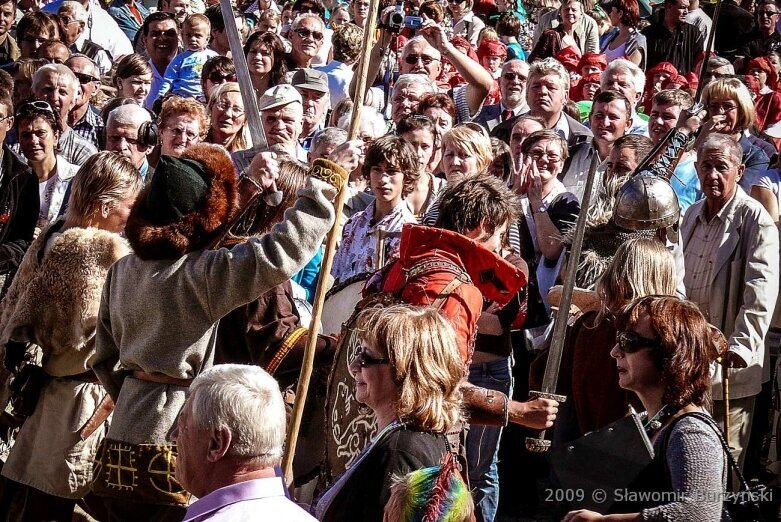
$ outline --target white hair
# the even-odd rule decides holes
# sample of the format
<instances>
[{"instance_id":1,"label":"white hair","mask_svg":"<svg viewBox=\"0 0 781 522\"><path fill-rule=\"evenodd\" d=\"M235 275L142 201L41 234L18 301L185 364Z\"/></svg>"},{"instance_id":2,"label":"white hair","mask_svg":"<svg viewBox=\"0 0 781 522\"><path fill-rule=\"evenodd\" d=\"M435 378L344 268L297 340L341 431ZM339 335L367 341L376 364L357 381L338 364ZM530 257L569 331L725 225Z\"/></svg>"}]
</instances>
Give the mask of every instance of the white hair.
<instances>
[{"instance_id":1,"label":"white hair","mask_svg":"<svg viewBox=\"0 0 781 522\"><path fill-rule=\"evenodd\" d=\"M232 440L229 454L250 459L253 463L263 467L271 467L281 462L286 431L286 412L278 383L265 371L258 366L231 364L220 364L206 370L193 380L190 389L189 401L191 418L198 429L230 429Z\"/></svg>"},{"instance_id":2,"label":"white hair","mask_svg":"<svg viewBox=\"0 0 781 522\"><path fill-rule=\"evenodd\" d=\"M312 141L311 150L315 150L319 145L324 144L334 145L337 146L347 141L347 131L340 127L327 127L316 133Z\"/></svg>"},{"instance_id":3,"label":"white hair","mask_svg":"<svg viewBox=\"0 0 781 522\"><path fill-rule=\"evenodd\" d=\"M106 124L106 128L115 123L122 125L132 125L139 126L145 122L151 121L152 117L150 113L142 107L136 104L127 104L115 108L109 113Z\"/></svg>"},{"instance_id":4,"label":"white hair","mask_svg":"<svg viewBox=\"0 0 781 522\"><path fill-rule=\"evenodd\" d=\"M394 85L394 89L400 90L410 85L419 85L423 88L425 93L436 93L437 89L436 84L426 75L415 73L408 73L400 75Z\"/></svg>"},{"instance_id":5,"label":"white hair","mask_svg":"<svg viewBox=\"0 0 781 522\"><path fill-rule=\"evenodd\" d=\"M71 0L65 0L58 9L58 13L68 12L73 15L74 19L86 25L88 18L88 14L85 8L78 2Z\"/></svg>"},{"instance_id":6,"label":"white hair","mask_svg":"<svg viewBox=\"0 0 781 522\"><path fill-rule=\"evenodd\" d=\"M615 59L609 63L607 67L601 76L600 88L605 91L605 82L608 76L609 75L615 72L625 72L629 73L635 86L635 90L638 94L642 94L645 89L646 78L644 73L637 65L630 61L625 59ZM634 101L630 99L630 103L634 103Z\"/></svg>"},{"instance_id":7,"label":"white hair","mask_svg":"<svg viewBox=\"0 0 781 522\"><path fill-rule=\"evenodd\" d=\"M437 60L441 60L441 54L439 50L429 44L427 40L422 36L419 35L414 37L407 41L402 50L402 57L406 56L411 46L416 45L424 45L427 49L431 56Z\"/></svg>"},{"instance_id":8,"label":"white hair","mask_svg":"<svg viewBox=\"0 0 781 522\"><path fill-rule=\"evenodd\" d=\"M302 21L306 19L312 19L317 21L320 25L323 30L325 29L325 25L324 21L320 17L320 16L314 13L306 12L308 13L303 13L297 16L293 22L291 26L291 30L295 30L299 28Z\"/></svg>"},{"instance_id":9,"label":"white hair","mask_svg":"<svg viewBox=\"0 0 781 522\"><path fill-rule=\"evenodd\" d=\"M370 124L374 138L381 137L387 133L387 124L383 116L374 107L368 106L363 106L361 112L360 121L361 125ZM337 123L337 126L341 129L348 131L352 120L352 111L342 116Z\"/></svg>"},{"instance_id":10,"label":"white hair","mask_svg":"<svg viewBox=\"0 0 781 522\"><path fill-rule=\"evenodd\" d=\"M39 68L35 73L32 79L31 88L34 93L47 74L55 74L66 78L72 90L72 95L75 96L78 94L80 88L80 84L78 79L70 68L63 64L46 64Z\"/></svg>"}]
</instances>

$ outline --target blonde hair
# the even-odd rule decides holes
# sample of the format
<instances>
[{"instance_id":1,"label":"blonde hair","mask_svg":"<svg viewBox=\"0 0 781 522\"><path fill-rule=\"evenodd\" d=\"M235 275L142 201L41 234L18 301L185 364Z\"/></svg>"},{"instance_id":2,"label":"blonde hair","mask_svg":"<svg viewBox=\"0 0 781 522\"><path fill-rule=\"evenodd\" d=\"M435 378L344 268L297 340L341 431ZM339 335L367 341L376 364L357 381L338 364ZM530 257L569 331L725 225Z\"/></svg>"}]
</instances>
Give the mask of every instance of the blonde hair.
<instances>
[{"instance_id":1,"label":"blonde hair","mask_svg":"<svg viewBox=\"0 0 781 522\"><path fill-rule=\"evenodd\" d=\"M727 99L735 102L738 109L738 115L736 124L735 133L745 130L752 126L756 120L756 110L750 93L747 87L739 80L735 78L721 78L711 82L703 88L702 101L706 109L713 99Z\"/></svg>"},{"instance_id":2,"label":"blonde hair","mask_svg":"<svg viewBox=\"0 0 781 522\"><path fill-rule=\"evenodd\" d=\"M248 149L252 147L252 142L249 135L248 118L247 117L238 132L228 139L224 146L228 152L235 152ZM241 94L239 84L235 82L226 82L215 87L209 99L207 109L210 116L214 106L223 95L234 92Z\"/></svg>"},{"instance_id":3,"label":"blonde hair","mask_svg":"<svg viewBox=\"0 0 781 522\"><path fill-rule=\"evenodd\" d=\"M615 313L622 307L637 298L649 295L674 295L677 283L675 261L671 252L660 242L654 239L630 239L621 245L603 274L596 284L596 291L603 303L603 311Z\"/></svg>"},{"instance_id":4,"label":"blonde hair","mask_svg":"<svg viewBox=\"0 0 781 522\"><path fill-rule=\"evenodd\" d=\"M71 184L71 193L68 205L66 218L80 224L87 224L95 211L98 205L105 202L114 206L130 194L140 191L143 186L143 180L136 168L128 161L118 154L107 151L102 151L90 157L79 169Z\"/></svg>"},{"instance_id":5,"label":"blonde hair","mask_svg":"<svg viewBox=\"0 0 781 522\"><path fill-rule=\"evenodd\" d=\"M399 390L395 402L395 411L399 419L422 430L438 433L446 433L462 419L462 394L459 386L465 372L453 328L436 309L403 304L382 308L368 308L359 315L357 325L363 340L379 352L381 357L389 359L393 379Z\"/></svg>"},{"instance_id":6,"label":"blonde hair","mask_svg":"<svg viewBox=\"0 0 781 522\"><path fill-rule=\"evenodd\" d=\"M493 154L490 139L485 131L481 129L477 129L471 125L467 124L462 124L451 129L445 133L442 139L442 147L443 153L448 146L453 147L460 151L476 158L478 171L482 172L486 170L493 160Z\"/></svg>"}]
</instances>

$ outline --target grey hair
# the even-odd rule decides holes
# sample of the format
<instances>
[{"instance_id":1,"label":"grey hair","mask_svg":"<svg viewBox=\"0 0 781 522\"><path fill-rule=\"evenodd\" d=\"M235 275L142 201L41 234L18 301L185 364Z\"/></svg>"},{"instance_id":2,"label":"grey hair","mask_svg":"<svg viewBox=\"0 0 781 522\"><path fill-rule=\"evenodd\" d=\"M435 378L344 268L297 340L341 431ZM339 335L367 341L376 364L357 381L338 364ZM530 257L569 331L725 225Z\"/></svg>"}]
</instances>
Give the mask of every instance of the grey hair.
<instances>
[{"instance_id":1,"label":"grey hair","mask_svg":"<svg viewBox=\"0 0 781 522\"><path fill-rule=\"evenodd\" d=\"M325 29L325 24L318 14L312 13L306 12L308 13L303 13L296 17L291 26L291 30L295 30L299 28L302 21L309 18L316 20L320 24L321 28Z\"/></svg>"},{"instance_id":2,"label":"grey hair","mask_svg":"<svg viewBox=\"0 0 781 522\"><path fill-rule=\"evenodd\" d=\"M527 62L523 60L517 59L513 59L505 62L502 66L502 73L504 73L506 68L510 65L517 63L523 64L525 66L527 74L528 76L529 70L529 66Z\"/></svg>"},{"instance_id":3,"label":"grey hair","mask_svg":"<svg viewBox=\"0 0 781 522\"><path fill-rule=\"evenodd\" d=\"M426 93L436 93L437 91L436 85L426 75L414 73L407 73L399 76L395 84L394 89L400 90L410 85L419 85L423 87Z\"/></svg>"},{"instance_id":4,"label":"grey hair","mask_svg":"<svg viewBox=\"0 0 781 522\"><path fill-rule=\"evenodd\" d=\"M192 420L198 429L229 429L233 437L229 454L248 459L261 467L271 467L281 462L286 431L286 413L278 382L259 366L231 364L222 364L211 367L193 380L188 401Z\"/></svg>"},{"instance_id":5,"label":"grey hair","mask_svg":"<svg viewBox=\"0 0 781 522\"><path fill-rule=\"evenodd\" d=\"M86 24L88 20L88 14L85 8L78 2L71 0L65 0L58 9L58 13L64 12L69 12L73 14L74 18L83 24L87 25Z\"/></svg>"},{"instance_id":6,"label":"grey hair","mask_svg":"<svg viewBox=\"0 0 781 522\"><path fill-rule=\"evenodd\" d=\"M66 78L70 84L74 96L77 94L80 88L80 84L78 79L70 68L63 64L46 64L39 68L35 73L32 79L31 88L34 93L46 75L53 73Z\"/></svg>"},{"instance_id":7,"label":"grey hair","mask_svg":"<svg viewBox=\"0 0 781 522\"><path fill-rule=\"evenodd\" d=\"M741 165L743 158L743 152L739 143L729 135L714 133L710 133L697 150L697 156L698 160L703 158L706 151L725 151L732 161L735 166Z\"/></svg>"},{"instance_id":8,"label":"grey hair","mask_svg":"<svg viewBox=\"0 0 781 522\"><path fill-rule=\"evenodd\" d=\"M551 57L536 61L530 65L529 71L528 84L530 84L536 76L545 76L551 74L558 76L560 88L566 93L569 93L570 83L570 78L569 74L562 64L557 60ZM527 96L529 96L530 92L527 88Z\"/></svg>"},{"instance_id":9,"label":"grey hair","mask_svg":"<svg viewBox=\"0 0 781 522\"><path fill-rule=\"evenodd\" d=\"M715 56L708 59L708 72L712 72L723 67L729 67L729 71L725 74L735 75L734 65L728 60L722 57Z\"/></svg>"},{"instance_id":10,"label":"grey hair","mask_svg":"<svg viewBox=\"0 0 781 522\"><path fill-rule=\"evenodd\" d=\"M135 125L140 126L142 123L153 120L151 114L142 107L136 104L128 104L117 107L110 112L107 119L106 127L110 126L115 122L122 125Z\"/></svg>"},{"instance_id":11,"label":"grey hair","mask_svg":"<svg viewBox=\"0 0 781 522\"><path fill-rule=\"evenodd\" d=\"M387 124L383 116L374 107L368 106L363 106L360 119L362 125L365 121L366 122L371 124L375 139L387 133ZM342 116L337 123L337 127L347 132L352 120L352 111Z\"/></svg>"},{"instance_id":12,"label":"grey hair","mask_svg":"<svg viewBox=\"0 0 781 522\"><path fill-rule=\"evenodd\" d=\"M610 62L601 76L600 88L605 91L605 87L604 83L609 74L616 72L628 72L631 76L637 93L642 94L645 89L646 77L644 73L637 65L630 61L625 59L617 59Z\"/></svg>"},{"instance_id":13,"label":"grey hair","mask_svg":"<svg viewBox=\"0 0 781 522\"><path fill-rule=\"evenodd\" d=\"M441 54L439 50L429 44L427 40L422 36L419 35L414 37L407 41L402 50L401 56L404 57L408 53L411 46L414 45L420 44L428 47L431 55L437 60L441 60Z\"/></svg>"},{"instance_id":14,"label":"grey hair","mask_svg":"<svg viewBox=\"0 0 781 522\"><path fill-rule=\"evenodd\" d=\"M315 135L312 141L311 150L316 150L317 147L322 144L332 144L337 146L347 141L347 133L344 129L337 127L327 127Z\"/></svg>"},{"instance_id":15,"label":"grey hair","mask_svg":"<svg viewBox=\"0 0 781 522\"><path fill-rule=\"evenodd\" d=\"M74 53L65 61L65 65L70 66L70 62L76 58L86 60L90 64L92 68L92 72L94 76L100 76L100 72L94 60L88 56L84 54L80 53Z\"/></svg>"}]
</instances>

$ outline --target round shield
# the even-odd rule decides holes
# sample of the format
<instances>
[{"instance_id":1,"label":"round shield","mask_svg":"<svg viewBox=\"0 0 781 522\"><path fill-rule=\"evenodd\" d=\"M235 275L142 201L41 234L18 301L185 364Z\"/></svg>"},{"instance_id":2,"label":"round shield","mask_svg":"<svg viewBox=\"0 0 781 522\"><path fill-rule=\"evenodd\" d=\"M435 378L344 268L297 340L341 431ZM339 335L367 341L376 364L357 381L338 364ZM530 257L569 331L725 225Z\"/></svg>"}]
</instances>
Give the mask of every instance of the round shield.
<instances>
[{"instance_id":1,"label":"round shield","mask_svg":"<svg viewBox=\"0 0 781 522\"><path fill-rule=\"evenodd\" d=\"M362 274L348 279L341 284L332 288L328 293L324 302L321 322L323 335L338 335L341 331L344 324L352 314L356 306L362 298L362 291L366 282L371 274Z\"/></svg>"}]
</instances>

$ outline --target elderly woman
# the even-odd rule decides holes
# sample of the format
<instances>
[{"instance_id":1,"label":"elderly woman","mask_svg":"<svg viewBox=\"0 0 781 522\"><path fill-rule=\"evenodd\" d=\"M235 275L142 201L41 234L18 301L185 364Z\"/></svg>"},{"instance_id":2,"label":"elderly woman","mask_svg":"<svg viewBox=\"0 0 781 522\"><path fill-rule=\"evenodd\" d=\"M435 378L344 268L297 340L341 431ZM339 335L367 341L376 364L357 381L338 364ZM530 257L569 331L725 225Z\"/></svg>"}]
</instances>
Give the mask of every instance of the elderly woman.
<instances>
[{"instance_id":1,"label":"elderly woman","mask_svg":"<svg viewBox=\"0 0 781 522\"><path fill-rule=\"evenodd\" d=\"M645 408L645 429L653 443L655 458L627 490L635 492L644 492L649 501L631 506L613 504L613 510L619 509L626 513L603 516L590 511L582 510L569 513L564 522L600 520L676 520L709 521L722 519L722 498L719 494L726 486L727 466L719 429L707 412L705 404L710 392L710 362L717 357L715 346L726 345L722 334L709 325L695 304L674 297L648 296L634 300L618 317L616 323L618 334L610 355L615 359L621 388L635 392Z\"/></svg>"},{"instance_id":2,"label":"elderly woman","mask_svg":"<svg viewBox=\"0 0 781 522\"><path fill-rule=\"evenodd\" d=\"M479 35L485 26L483 21L473 13L474 0L447 0L447 8L452 18L452 26L453 36L459 36L464 38L471 44L473 48L477 48Z\"/></svg>"},{"instance_id":3,"label":"elderly woman","mask_svg":"<svg viewBox=\"0 0 781 522\"><path fill-rule=\"evenodd\" d=\"M275 85L282 83L288 72L285 56L285 46L281 38L273 32L256 32L251 34L244 46L244 50L252 82L255 92L261 95Z\"/></svg>"},{"instance_id":4,"label":"elderly woman","mask_svg":"<svg viewBox=\"0 0 781 522\"><path fill-rule=\"evenodd\" d=\"M117 90L116 97L125 97L134 99L140 105L144 104L150 91L152 80L152 70L148 59L139 54L131 54L122 58L118 63L115 71L113 80Z\"/></svg>"},{"instance_id":5,"label":"elderly woman","mask_svg":"<svg viewBox=\"0 0 781 522\"><path fill-rule=\"evenodd\" d=\"M647 45L645 36L641 34L637 27L640 20L639 8L637 0L613 0L610 4L609 16L611 24L619 30L608 36L602 46L601 51L609 62L622 57L629 60L644 70L647 51Z\"/></svg>"},{"instance_id":6,"label":"elderly woman","mask_svg":"<svg viewBox=\"0 0 781 522\"><path fill-rule=\"evenodd\" d=\"M556 28L545 30L527 59L530 64L541 59L557 56L561 50L568 49L578 56L582 55L580 38L575 31L575 25L583 19L583 6L579 0L564 0L561 5L560 12L561 23Z\"/></svg>"},{"instance_id":7,"label":"elderly woman","mask_svg":"<svg viewBox=\"0 0 781 522\"><path fill-rule=\"evenodd\" d=\"M529 317L547 318L549 305L547 301L548 291L555 281L559 270L563 248L562 238L575 222L581 208L575 195L567 191L558 177L567 158L568 150L566 142L555 130L541 130L530 133L521 146L524 162L520 169L520 174L516 180L516 191L526 196L521 201L522 216L519 221L520 245L521 257L529 264L530 278Z\"/></svg>"},{"instance_id":8,"label":"elderly woman","mask_svg":"<svg viewBox=\"0 0 781 522\"><path fill-rule=\"evenodd\" d=\"M185 98L173 96L166 99L163 103L160 115L158 119L161 148L161 154L180 158L187 148L204 140L209 126L209 119L202 104L191 98Z\"/></svg>"},{"instance_id":9,"label":"elderly woman","mask_svg":"<svg viewBox=\"0 0 781 522\"><path fill-rule=\"evenodd\" d=\"M212 93L207 108L211 123L205 142L222 145L230 153L248 149L252 147L243 100L238 83L228 82L217 87Z\"/></svg>"},{"instance_id":10,"label":"elderly woman","mask_svg":"<svg viewBox=\"0 0 781 522\"><path fill-rule=\"evenodd\" d=\"M767 170L769 166L769 157L753 140L758 138L747 136L745 132L756 122L756 112L751 95L747 87L739 80L735 78L723 78L712 81L703 89L702 101L708 113L708 119L704 124L697 141L703 142L706 136L713 132L728 135L740 144L743 151L742 162L745 166L745 171L738 183L748 192L763 171Z\"/></svg>"},{"instance_id":11,"label":"elderly woman","mask_svg":"<svg viewBox=\"0 0 781 522\"><path fill-rule=\"evenodd\" d=\"M485 171L491 163L493 159L490 139L486 131L477 124L463 124L453 128L442 137L442 147L443 155L442 164L445 176L449 183L468 177L474 176Z\"/></svg>"},{"instance_id":12,"label":"elderly woman","mask_svg":"<svg viewBox=\"0 0 781 522\"><path fill-rule=\"evenodd\" d=\"M77 501L91 490L93 460L106 431L101 422L90 427L87 422L102 408L106 393L90 369L90 360L94 353L94 333L102 287L111 264L131 251L121 236L133 202L143 183L139 173L126 161L114 153L102 152L93 156L82 166L74 179L67 214L33 242L22 263L1 309L3 326L0 341L6 350L6 364L17 356L19 362L28 343L40 348L46 378L34 409L21 428L2 471L6 478L24 485L26 492L22 520L70 520Z\"/></svg>"},{"instance_id":13,"label":"elderly woman","mask_svg":"<svg viewBox=\"0 0 781 522\"><path fill-rule=\"evenodd\" d=\"M376 416L378 433L367 448L357 456L353 464L323 496L317 506L318 519L325 522L352 519L367 522L383 521L383 509L390 496L393 478L420 468L438 465L449 449L445 434L461 420L461 395L459 384L463 376L463 367L452 326L435 309L397 305L385 308L371 308L363 311L358 321L358 327L362 333L362 342L357 354L350 364L350 372L356 382L356 399L370 408Z\"/></svg>"},{"instance_id":14,"label":"elderly woman","mask_svg":"<svg viewBox=\"0 0 781 522\"><path fill-rule=\"evenodd\" d=\"M39 181L40 205L39 216L36 228L41 231L65 212L67 205L66 197L71 182L79 167L70 163L56 153L58 140L62 131L60 121L49 103L45 101L32 101L22 103L16 110L14 124L19 140L20 149Z\"/></svg>"}]
</instances>

